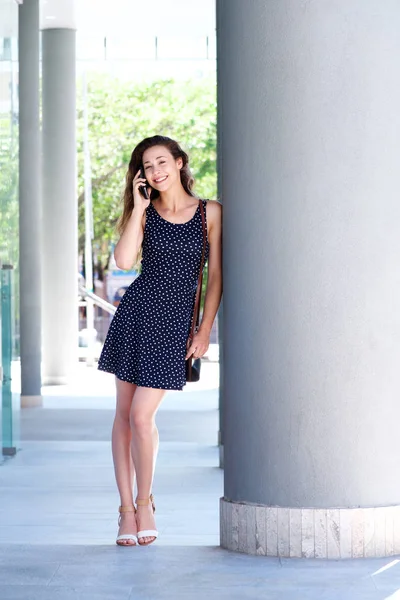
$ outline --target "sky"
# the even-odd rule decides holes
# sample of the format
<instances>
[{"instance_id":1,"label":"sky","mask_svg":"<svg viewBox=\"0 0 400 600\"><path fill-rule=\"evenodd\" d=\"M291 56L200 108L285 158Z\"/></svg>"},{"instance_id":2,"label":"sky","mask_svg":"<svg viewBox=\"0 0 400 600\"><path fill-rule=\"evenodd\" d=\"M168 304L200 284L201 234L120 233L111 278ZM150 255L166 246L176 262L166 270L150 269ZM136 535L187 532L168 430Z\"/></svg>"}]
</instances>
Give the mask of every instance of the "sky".
<instances>
[{"instance_id":1,"label":"sky","mask_svg":"<svg viewBox=\"0 0 400 600\"><path fill-rule=\"evenodd\" d=\"M110 3L104 3L97 0L79 0L76 5L77 31L77 60L100 64L106 52L108 65L113 60L112 68L115 73L135 79L156 79L160 77L188 78L189 76L200 77L215 73L216 36L215 7L215 0L151 0L147 2L135 0L114 0ZM124 60L136 60L134 68L125 66ZM108 39L104 50L104 38ZM50 3L58 0L46 0Z\"/></svg>"},{"instance_id":2,"label":"sky","mask_svg":"<svg viewBox=\"0 0 400 600\"><path fill-rule=\"evenodd\" d=\"M215 0L151 0L147 2L135 0L115 0L103 3L98 0L78 0L77 5L77 14L78 26L84 31L106 35L110 35L120 32L129 33L135 36L144 37L148 35L169 35L198 36L215 35Z\"/></svg>"},{"instance_id":3,"label":"sky","mask_svg":"<svg viewBox=\"0 0 400 600\"><path fill-rule=\"evenodd\" d=\"M194 78L215 73L216 42L216 33L215 0L117 0L106 2L99 0L75 0L75 16L70 20L72 0L41 0L41 22L54 27L58 25L57 17L77 24L77 60L81 62L83 70L89 67L90 63L100 69L106 56L107 63L115 72L120 71L121 76L128 75L134 79L155 78L162 76L181 77L186 78L190 73ZM18 7L15 0L0 0L0 36L17 38L18 22ZM123 62L128 60L136 60L135 68L126 68Z\"/></svg>"}]
</instances>

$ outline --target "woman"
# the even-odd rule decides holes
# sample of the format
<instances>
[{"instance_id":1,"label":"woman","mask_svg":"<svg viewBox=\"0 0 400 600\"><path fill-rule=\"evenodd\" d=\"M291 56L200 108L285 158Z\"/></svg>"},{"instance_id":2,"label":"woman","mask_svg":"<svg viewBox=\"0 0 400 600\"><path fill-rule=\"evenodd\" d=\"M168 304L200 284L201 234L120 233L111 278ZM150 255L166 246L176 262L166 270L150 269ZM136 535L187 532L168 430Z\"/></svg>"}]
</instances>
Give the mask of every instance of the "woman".
<instances>
[{"instance_id":1,"label":"woman","mask_svg":"<svg viewBox=\"0 0 400 600\"><path fill-rule=\"evenodd\" d=\"M154 417L167 390L181 390L185 384L185 358L202 357L208 349L211 329L218 309L222 293L221 258L221 205L215 201L199 200L192 191L194 181L189 169L187 154L169 137L155 136L141 141L133 151L127 173L123 212L119 225L120 237L114 252L117 267L129 270L142 254L142 270L123 296L109 329L99 361L99 369L116 374L117 399L116 412L112 433L112 448L116 480L121 500L117 545L149 545L159 536L155 527L153 498L151 491L159 439ZM207 232L206 255L208 262L208 280L202 322L190 345L188 339L203 247L203 232L200 201L203 205ZM137 487L136 507L133 501L133 489L135 476ZM140 189L144 185L151 199L146 199Z\"/></svg>"}]
</instances>

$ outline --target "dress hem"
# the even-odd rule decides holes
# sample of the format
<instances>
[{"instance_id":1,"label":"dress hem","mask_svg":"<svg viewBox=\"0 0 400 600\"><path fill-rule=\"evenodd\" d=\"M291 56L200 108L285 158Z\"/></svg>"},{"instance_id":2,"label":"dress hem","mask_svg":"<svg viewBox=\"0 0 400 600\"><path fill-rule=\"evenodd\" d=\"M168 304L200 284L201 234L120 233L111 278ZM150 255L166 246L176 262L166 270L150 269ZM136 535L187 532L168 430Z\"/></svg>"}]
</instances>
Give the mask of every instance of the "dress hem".
<instances>
[{"instance_id":1,"label":"dress hem","mask_svg":"<svg viewBox=\"0 0 400 600\"><path fill-rule=\"evenodd\" d=\"M116 372L102 367L98 366L98 370L112 374L118 379L122 381L137 385L137 386L155 389L162 389L168 391L183 391L183 387L188 382L186 382L180 387L166 387L158 385L143 384L139 382L133 378L128 379L121 376Z\"/></svg>"}]
</instances>

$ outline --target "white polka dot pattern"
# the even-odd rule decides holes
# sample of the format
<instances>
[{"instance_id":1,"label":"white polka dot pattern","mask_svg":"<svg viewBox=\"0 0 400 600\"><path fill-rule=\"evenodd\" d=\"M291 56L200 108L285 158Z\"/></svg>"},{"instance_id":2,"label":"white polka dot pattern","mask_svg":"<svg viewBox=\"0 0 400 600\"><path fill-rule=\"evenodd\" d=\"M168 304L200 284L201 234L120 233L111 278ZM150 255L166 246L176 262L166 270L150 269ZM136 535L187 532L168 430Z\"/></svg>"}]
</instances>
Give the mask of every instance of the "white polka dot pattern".
<instances>
[{"instance_id":1,"label":"white polka dot pattern","mask_svg":"<svg viewBox=\"0 0 400 600\"><path fill-rule=\"evenodd\" d=\"M198 206L193 218L185 223L177 224L164 220L151 203L147 209L143 243L142 271L125 292L110 325L98 365L98 369L115 374L118 378L141 386L162 389L181 390L186 383L185 372L186 343L189 334L202 253L203 238L201 212ZM209 254L209 244L207 238L206 251L206 261ZM206 221L206 200L202 200Z\"/></svg>"}]
</instances>

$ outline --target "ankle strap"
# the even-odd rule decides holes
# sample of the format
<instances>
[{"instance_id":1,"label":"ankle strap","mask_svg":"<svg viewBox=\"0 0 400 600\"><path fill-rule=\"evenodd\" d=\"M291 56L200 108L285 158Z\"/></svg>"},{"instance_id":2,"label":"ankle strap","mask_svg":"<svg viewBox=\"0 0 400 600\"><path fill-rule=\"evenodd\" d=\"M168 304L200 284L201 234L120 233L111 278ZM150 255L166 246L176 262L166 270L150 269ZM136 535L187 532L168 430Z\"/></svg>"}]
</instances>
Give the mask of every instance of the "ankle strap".
<instances>
[{"instance_id":1,"label":"ankle strap","mask_svg":"<svg viewBox=\"0 0 400 600\"><path fill-rule=\"evenodd\" d=\"M145 499L141 499L137 498L136 501L137 506L145 506L149 504L152 504L154 510L154 499L153 494L149 494L151 495L149 497Z\"/></svg>"},{"instance_id":2,"label":"ankle strap","mask_svg":"<svg viewBox=\"0 0 400 600\"><path fill-rule=\"evenodd\" d=\"M131 512L135 512L135 507L132 505L128 506L120 506L119 509L119 513Z\"/></svg>"},{"instance_id":3,"label":"ankle strap","mask_svg":"<svg viewBox=\"0 0 400 600\"><path fill-rule=\"evenodd\" d=\"M154 513L155 511L156 513L156 507L155 507L153 494L149 494L151 495L147 498L136 498L136 502L137 506L148 506L150 503Z\"/></svg>"}]
</instances>

